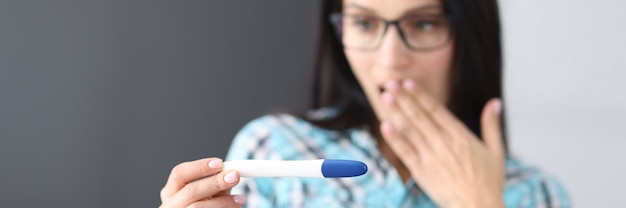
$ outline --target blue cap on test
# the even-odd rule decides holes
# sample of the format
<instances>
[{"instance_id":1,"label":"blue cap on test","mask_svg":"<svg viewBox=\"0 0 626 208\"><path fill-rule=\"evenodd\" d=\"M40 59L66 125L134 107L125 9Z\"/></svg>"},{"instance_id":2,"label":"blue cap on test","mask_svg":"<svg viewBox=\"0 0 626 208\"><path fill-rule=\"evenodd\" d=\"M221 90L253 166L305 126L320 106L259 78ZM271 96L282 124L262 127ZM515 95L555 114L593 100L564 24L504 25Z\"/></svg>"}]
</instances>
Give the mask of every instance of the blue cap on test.
<instances>
[{"instance_id":1,"label":"blue cap on test","mask_svg":"<svg viewBox=\"0 0 626 208\"><path fill-rule=\"evenodd\" d=\"M323 161L321 169L322 173L325 178L351 177L358 176L362 175L366 173L368 169L366 164L362 162L358 161L348 160L339 160L327 159Z\"/></svg>"}]
</instances>

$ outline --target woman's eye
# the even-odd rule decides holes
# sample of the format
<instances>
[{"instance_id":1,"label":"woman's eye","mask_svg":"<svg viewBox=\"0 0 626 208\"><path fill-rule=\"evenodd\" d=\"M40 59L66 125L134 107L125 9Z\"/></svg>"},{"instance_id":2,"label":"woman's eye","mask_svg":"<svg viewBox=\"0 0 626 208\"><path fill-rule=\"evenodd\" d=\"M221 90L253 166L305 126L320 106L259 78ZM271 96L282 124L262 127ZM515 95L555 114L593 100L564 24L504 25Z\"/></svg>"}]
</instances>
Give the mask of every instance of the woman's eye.
<instances>
[{"instance_id":1,"label":"woman's eye","mask_svg":"<svg viewBox=\"0 0 626 208\"><path fill-rule=\"evenodd\" d=\"M436 23L433 21L419 20L421 21L417 21L413 24L415 29L419 31L430 31L432 30L436 27Z\"/></svg>"},{"instance_id":2,"label":"woman's eye","mask_svg":"<svg viewBox=\"0 0 626 208\"><path fill-rule=\"evenodd\" d=\"M355 18L353 22L353 24L361 30L364 31L369 31L375 29L376 25L376 22L373 20L369 18Z\"/></svg>"},{"instance_id":3,"label":"woman's eye","mask_svg":"<svg viewBox=\"0 0 626 208\"><path fill-rule=\"evenodd\" d=\"M356 20L355 24L362 28L363 29L370 29L372 25L370 22L363 20Z\"/></svg>"}]
</instances>

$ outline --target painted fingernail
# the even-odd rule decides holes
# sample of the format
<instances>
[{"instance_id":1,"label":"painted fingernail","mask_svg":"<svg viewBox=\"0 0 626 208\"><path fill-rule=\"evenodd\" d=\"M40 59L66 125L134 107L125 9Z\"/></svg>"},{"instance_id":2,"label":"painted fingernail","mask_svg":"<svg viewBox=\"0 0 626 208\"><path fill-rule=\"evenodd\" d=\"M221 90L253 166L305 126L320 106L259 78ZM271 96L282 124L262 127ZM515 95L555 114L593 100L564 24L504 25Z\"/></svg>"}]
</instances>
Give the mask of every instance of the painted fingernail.
<instances>
[{"instance_id":1,"label":"painted fingernail","mask_svg":"<svg viewBox=\"0 0 626 208\"><path fill-rule=\"evenodd\" d=\"M238 204L243 204L247 201L246 200L245 196L241 195L236 195L234 196L233 197L233 201Z\"/></svg>"},{"instance_id":2,"label":"painted fingernail","mask_svg":"<svg viewBox=\"0 0 626 208\"><path fill-rule=\"evenodd\" d=\"M389 92L385 92L382 96L383 102L389 105L393 104L394 100L394 99L393 95Z\"/></svg>"},{"instance_id":3,"label":"painted fingernail","mask_svg":"<svg viewBox=\"0 0 626 208\"><path fill-rule=\"evenodd\" d=\"M413 91L415 88L415 83L411 80L409 79L405 79L402 83L403 88L408 91Z\"/></svg>"},{"instance_id":4,"label":"painted fingernail","mask_svg":"<svg viewBox=\"0 0 626 208\"><path fill-rule=\"evenodd\" d=\"M390 80L386 82L385 85L386 88L391 91L396 91L399 87L399 85L397 81L393 80Z\"/></svg>"},{"instance_id":5,"label":"painted fingernail","mask_svg":"<svg viewBox=\"0 0 626 208\"><path fill-rule=\"evenodd\" d=\"M218 159L219 160L213 160L209 162L208 166L213 169L217 169L221 167L222 165L222 161Z\"/></svg>"},{"instance_id":6,"label":"painted fingernail","mask_svg":"<svg viewBox=\"0 0 626 208\"><path fill-rule=\"evenodd\" d=\"M500 114L501 112L502 107L502 103L500 99L496 99L498 100L494 101L493 107L492 108L493 110L496 114Z\"/></svg>"},{"instance_id":7,"label":"painted fingernail","mask_svg":"<svg viewBox=\"0 0 626 208\"><path fill-rule=\"evenodd\" d=\"M231 184L237 182L238 179L237 176L236 172L231 172L227 174L224 177L224 181L227 183Z\"/></svg>"},{"instance_id":8,"label":"painted fingernail","mask_svg":"<svg viewBox=\"0 0 626 208\"><path fill-rule=\"evenodd\" d=\"M383 122L381 125L381 129L384 134L389 134L393 133L393 130L394 132L392 125L387 122Z\"/></svg>"}]
</instances>

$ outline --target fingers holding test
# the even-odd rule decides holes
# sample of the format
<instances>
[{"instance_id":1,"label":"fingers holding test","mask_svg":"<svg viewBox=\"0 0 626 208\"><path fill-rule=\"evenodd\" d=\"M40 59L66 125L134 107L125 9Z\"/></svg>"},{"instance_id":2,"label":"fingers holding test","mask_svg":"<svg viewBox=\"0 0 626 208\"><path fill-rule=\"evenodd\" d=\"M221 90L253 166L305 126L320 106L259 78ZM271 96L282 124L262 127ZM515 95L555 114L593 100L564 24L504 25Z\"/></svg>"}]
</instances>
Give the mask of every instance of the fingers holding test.
<instances>
[{"instance_id":1,"label":"fingers holding test","mask_svg":"<svg viewBox=\"0 0 626 208\"><path fill-rule=\"evenodd\" d=\"M223 208L242 207L244 203L245 205L246 199L244 196L240 195L224 195L226 196L221 196L213 198L209 200L198 201L193 203L186 207L189 208Z\"/></svg>"},{"instance_id":2,"label":"fingers holding test","mask_svg":"<svg viewBox=\"0 0 626 208\"><path fill-rule=\"evenodd\" d=\"M217 194L225 190L229 190L238 183L240 178L238 173L232 170L230 171L224 171L212 176L201 179L188 184L179 191L169 200L168 204L182 205L186 205L191 204L204 199L211 199Z\"/></svg>"},{"instance_id":3,"label":"fingers holding test","mask_svg":"<svg viewBox=\"0 0 626 208\"><path fill-rule=\"evenodd\" d=\"M179 164L173 168L169 176L166 184L161 191L161 198L165 198L173 195L177 192L187 184L193 181L209 176L213 175L221 171L223 165L223 161L218 158L206 158L204 159L196 160Z\"/></svg>"}]
</instances>

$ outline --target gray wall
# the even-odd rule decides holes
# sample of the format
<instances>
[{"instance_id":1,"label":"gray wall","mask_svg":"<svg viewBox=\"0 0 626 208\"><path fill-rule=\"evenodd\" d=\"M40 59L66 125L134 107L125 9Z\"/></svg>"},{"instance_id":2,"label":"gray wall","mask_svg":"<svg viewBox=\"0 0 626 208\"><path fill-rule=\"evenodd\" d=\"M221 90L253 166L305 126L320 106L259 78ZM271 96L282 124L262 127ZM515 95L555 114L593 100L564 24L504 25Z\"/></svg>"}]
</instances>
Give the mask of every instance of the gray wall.
<instances>
[{"instance_id":1,"label":"gray wall","mask_svg":"<svg viewBox=\"0 0 626 208\"><path fill-rule=\"evenodd\" d=\"M512 149L522 158L535 164L559 178L570 192L576 207L626 207L623 188L626 184L626 42L625 12L626 2L613 0L500 0L505 40L505 83Z\"/></svg>"},{"instance_id":2,"label":"gray wall","mask_svg":"<svg viewBox=\"0 0 626 208\"><path fill-rule=\"evenodd\" d=\"M302 109L306 106L318 2L285 0L233 1L89 0L40 1L22 0L1 0L0 5L0 169L0 207L155 207L160 203L159 192L173 166L179 162L212 156L224 156L234 134L246 122L267 112Z\"/></svg>"},{"instance_id":3,"label":"gray wall","mask_svg":"<svg viewBox=\"0 0 626 208\"><path fill-rule=\"evenodd\" d=\"M306 106L318 1L268 0L258 1L68 0L1 0L0 5L0 185L0 207L153 207L159 204L158 194L172 166L180 162L210 156L224 156L234 134L247 121L264 113L300 109ZM518 1L502 0L506 59L505 83L512 149L518 155L560 178L571 192L577 207L624 207L620 188L626 186L626 139L626 114L625 31L620 21L626 17L619 9L626 5L612 0L589 1L579 0Z\"/></svg>"}]
</instances>

